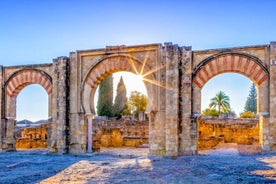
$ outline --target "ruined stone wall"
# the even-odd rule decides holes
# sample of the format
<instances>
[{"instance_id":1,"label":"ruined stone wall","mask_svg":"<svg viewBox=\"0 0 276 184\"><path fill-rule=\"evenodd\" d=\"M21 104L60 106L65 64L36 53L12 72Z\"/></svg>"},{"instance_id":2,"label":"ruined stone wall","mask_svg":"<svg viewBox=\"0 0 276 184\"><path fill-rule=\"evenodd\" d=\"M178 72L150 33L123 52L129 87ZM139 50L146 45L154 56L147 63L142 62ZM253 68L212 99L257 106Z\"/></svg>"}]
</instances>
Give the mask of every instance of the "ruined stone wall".
<instances>
[{"instance_id":1,"label":"ruined stone wall","mask_svg":"<svg viewBox=\"0 0 276 184\"><path fill-rule=\"evenodd\" d=\"M30 127L18 130L18 133L16 134L22 134L17 137L16 138L16 149L22 149L41 148L47 148L47 142L48 126L47 124L43 124L38 127Z\"/></svg>"},{"instance_id":2,"label":"ruined stone wall","mask_svg":"<svg viewBox=\"0 0 276 184\"><path fill-rule=\"evenodd\" d=\"M50 152L68 153L69 149L69 92L69 78L70 74L69 63L69 58L65 57L60 57L53 60L53 66L54 74L52 75L53 81L53 92L51 100L51 110L53 111L51 119L49 121L50 134L49 137L49 146Z\"/></svg>"},{"instance_id":3,"label":"ruined stone wall","mask_svg":"<svg viewBox=\"0 0 276 184\"><path fill-rule=\"evenodd\" d=\"M193 96L192 70L192 51L191 47L182 47L181 50L181 63L179 67L180 67L180 86L179 107L180 111L179 116L180 119L179 124L179 146L178 155L192 155L197 154L197 124L194 120L193 113L193 104L194 98L198 98Z\"/></svg>"},{"instance_id":4,"label":"ruined stone wall","mask_svg":"<svg viewBox=\"0 0 276 184\"><path fill-rule=\"evenodd\" d=\"M233 143L249 145L255 143L259 144L259 119L230 119L210 118L206 119L198 118L198 149L200 150L211 149L215 147L219 143Z\"/></svg>"},{"instance_id":5,"label":"ruined stone wall","mask_svg":"<svg viewBox=\"0 0 276 184\"><path fill-rule=\"evenodd\" d=\"M276 42L271 42L270 44L270 48L268 52L269 53L270 73L270 80L269 89L270 93L269 104L270 105L269 114L264 114L261 118L261 130L263 133L261 137L262 146L262 150L266 152L272 151L276 151Z\"/></svg>"},{"instance_id":6,"label":"ruined stone wall","mask_svg":"<svg viewBox=\"0 0 276 184\"><path fill-rule=\"evenodd\" d=\"M3 140L5 137L6 130L5 125L6 125L5 123L4 114L5 108L3 103L4 95L4 88L2 87L4 84L4 79L3 75L4 67L2 66L0 66L0 86L1 84L0 93L0 153L2 150Z\"/></svg>"},{"instance_id":7,"label":"ruined stone wall","mask_svg":"<svg viewBox=\"0 0 276 184\"><path fill-rule=\"evenodd\" d=\"M129 46L110 46L100 49L78 51L70 53L70 58L62 57L53 60L53 64L4 67L0 66L0 83L2 87L0 91L1 108L0 139L0 150L14 150L15 146L14 132L16 115L16 96L23 87L33 83L42 85L46 90L49 96L49 113L48 148L50 152L81 154L86 153L88 142L88 124L95 115L94 98L96 88L105 77L115 72L125 71L143 75L149 101L146 111L149 121L149 155L164 155L171 156L196 154L198 137L196 117L201 111L201 89L208 80L221 73L232 72L240 73L248 77L258 85L258 111L260 118L260 143L263 151L276 151L276 45L274 41L267 45L197 51L193 51L191 47L181 47L172 43ZM31 75L31 81L25 81L24 75L19 75L13 78L9 84L9 79L17 73L26 70L25 74ZM106 130L108 136L119 137L120 129L114 127L114 131ZM43 72L51 82L46 85L40 77ZM123 144L121 139L117 139L118 144ZM33 70L40 72L26 72ZM111 144L107 140L106 145ZM121 134L122 140L125 135ZM211 69L214 63L214 70Z\"/></svg>"},{"instance_id":8,"label":"ruined stone wall","mask_svg":"<svg viewBox=\"0 0 276 184\"><path fill-rule=\"evenodd\" d=\"M116 120L105 120L105 121L93 119L93 135L92 133L93 141L93 150L97 149L101 147L138 147L144 144L148 144L149 130L149 122L147 121L128 120L124 119Z\"/></svg>"}]
</instances>

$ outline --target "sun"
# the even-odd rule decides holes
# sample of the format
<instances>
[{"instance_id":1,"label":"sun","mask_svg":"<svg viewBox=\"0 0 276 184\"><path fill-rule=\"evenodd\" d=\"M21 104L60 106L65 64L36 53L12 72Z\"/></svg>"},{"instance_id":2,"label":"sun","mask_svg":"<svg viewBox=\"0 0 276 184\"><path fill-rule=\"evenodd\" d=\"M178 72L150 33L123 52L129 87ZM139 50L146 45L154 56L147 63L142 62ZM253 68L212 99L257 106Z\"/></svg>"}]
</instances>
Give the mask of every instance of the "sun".
<instances>
[{"instance_id":1,"label":"sun","mask_svg":"<svg viewBox=\"0 0 276 184\"><path fill-rule=\"evenodd\" d=\"M143 81L144 79L143 75L139 74L138 73L137 78L138 80Z\"/></svg>"}]
</instances>

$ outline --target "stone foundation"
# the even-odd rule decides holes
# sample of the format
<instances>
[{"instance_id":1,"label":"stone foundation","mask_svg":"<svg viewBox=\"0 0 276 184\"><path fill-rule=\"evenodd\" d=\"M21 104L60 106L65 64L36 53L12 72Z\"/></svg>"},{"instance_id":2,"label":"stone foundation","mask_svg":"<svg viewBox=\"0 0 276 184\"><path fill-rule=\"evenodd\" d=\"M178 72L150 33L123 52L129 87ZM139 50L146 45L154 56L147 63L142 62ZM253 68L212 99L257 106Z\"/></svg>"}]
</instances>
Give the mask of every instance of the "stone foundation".
<instances>
[{"instance_id":1,"label":"stone foundation","mask_svg":"<svg viewBox=\"0 0 276 184\"><path fill-rule=\"evenodd\" d=\"M255 143L259 144L259 119L224 119L216 118L206 119L198 118L198 133L199 137L198 142L198 150L203 150L210 149L214 148L217 144L222 143L234 143L246 145L251 145Z\"/></svg>"}]
</instances>

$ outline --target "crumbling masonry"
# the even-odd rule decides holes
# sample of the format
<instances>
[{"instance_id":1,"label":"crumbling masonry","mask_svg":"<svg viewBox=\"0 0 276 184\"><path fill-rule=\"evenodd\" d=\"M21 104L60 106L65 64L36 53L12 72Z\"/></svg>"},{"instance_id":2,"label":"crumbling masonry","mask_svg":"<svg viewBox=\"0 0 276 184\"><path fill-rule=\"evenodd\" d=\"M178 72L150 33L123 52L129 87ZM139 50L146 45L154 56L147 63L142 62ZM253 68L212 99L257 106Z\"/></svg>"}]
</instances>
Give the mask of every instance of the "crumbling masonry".
<instances>
[{"instance_id":1,"label":"crumbling masonry","mask_svg":"<svg viewBox=\"0 0 276 184\"><path fill-rule=\"evenodd\" d=\"M15 140L14 131L16 119L16 98L21 89L30 84L39 84L48 92L49 107L48 148L50 152L80 154L92 151L92 123L95 112L93 101L96 88L103 79L110 74L120 71L128 71L139 75L143 75L149 101L146 112L149 118L149 150L151 155L165 155L172 156L197 154L198 133L197 126L197 117L201 111L201 90L205 83L216 75L227 72L234 72L242 74L252 80L258 88L258 110L260 121L259 141L263 152L276 151L276 42L265 45L194 51L189 47L180 47L172 43L131 46L113 46L102 49L86 50L71 52L69 57L59 57L49 64L14 66L0 66L0 83L2 87L0 91L1 110L0 119L0 151L15 150Z\"/></svg>"}]
</instances>

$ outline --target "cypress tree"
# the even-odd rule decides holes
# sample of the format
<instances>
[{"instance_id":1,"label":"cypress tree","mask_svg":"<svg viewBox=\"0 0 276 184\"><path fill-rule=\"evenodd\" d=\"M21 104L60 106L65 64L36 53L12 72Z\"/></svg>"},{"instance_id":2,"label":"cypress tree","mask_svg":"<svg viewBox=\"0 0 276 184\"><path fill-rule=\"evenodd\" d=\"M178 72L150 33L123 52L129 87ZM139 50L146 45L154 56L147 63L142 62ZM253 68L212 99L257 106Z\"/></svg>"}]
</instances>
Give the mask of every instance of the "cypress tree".
<instances>
[{"instance_id":1,"label":"cypress tree","mask_svg":"<svg viewBox=\"0 0 276 184\"><path fill-rule=\"evenodd\" d=\"M100 116L106 116L110 117L113 116L113 77L114 76L110 75L103 80L99 86L99 93L97 105L97 115Z\"/></svg>"},{"instance_id":2,"label":"cypress tree","mask_svg":"<svg viewBox=\"0 0 276 184\"><path fill-rule=\"evenodd\" d=\"M126 105L127 99L126 93L126 89L122 76L121 77L119 83L118 83L116 92L117 92L115 99L114 106L114 115L116 116L120 116L122 112Z\"/></svg>"},{"instance_id":3,"label":"cypress tree","mask_svg":"<svg viewBox=\"0 0 276 184\"><path fill-rule=\"evenodd\" d=\"M250 88L249 96L247 98L245 106L244 111L250 111L256 113L257 109L256 111L257 107L257 96L256 89L254 84L253 82Z\"/></svg>"}]
</instances>

